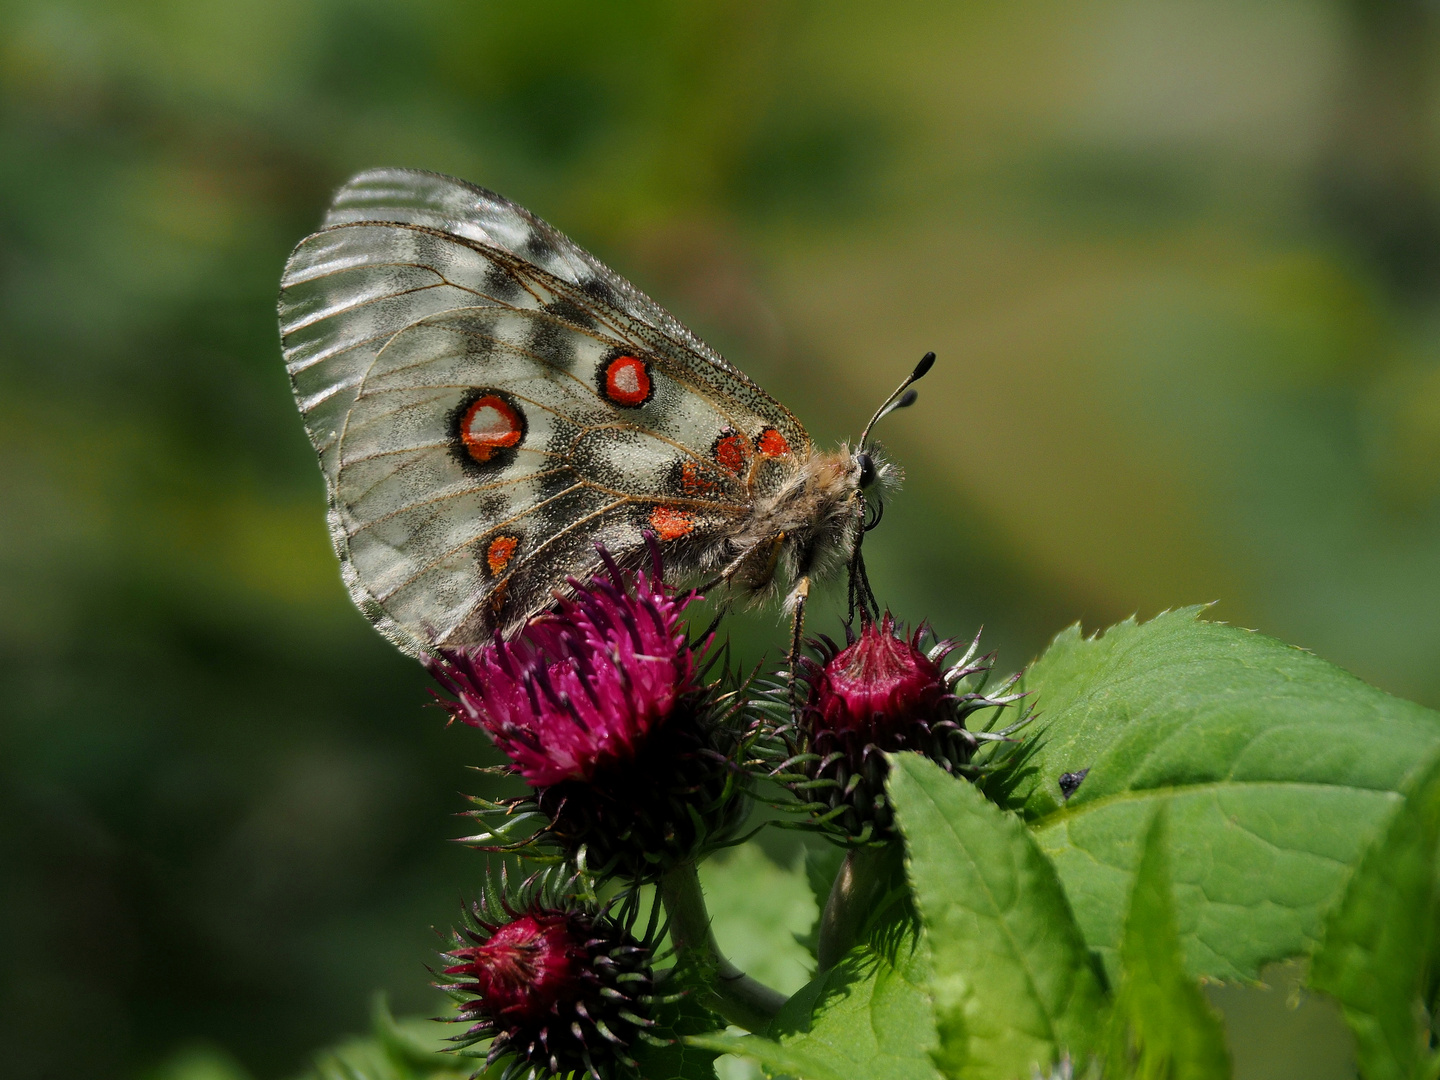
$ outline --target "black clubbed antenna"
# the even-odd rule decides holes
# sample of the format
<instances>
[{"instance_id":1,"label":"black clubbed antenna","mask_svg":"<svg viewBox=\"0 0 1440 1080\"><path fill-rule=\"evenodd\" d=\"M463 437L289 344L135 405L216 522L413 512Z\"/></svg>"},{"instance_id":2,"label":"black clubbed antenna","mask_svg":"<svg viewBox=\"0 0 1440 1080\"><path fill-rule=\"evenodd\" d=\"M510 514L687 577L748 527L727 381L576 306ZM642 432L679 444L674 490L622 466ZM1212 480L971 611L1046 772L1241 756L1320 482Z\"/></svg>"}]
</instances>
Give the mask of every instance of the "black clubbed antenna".
<instances>
[{"instance_id":1,"label":"black clubbed antenna","mask_svg":"<svg viewBox=\"0 0 1440 1080\"><path fill-rule=\"evenodd\" d=\"M911 388L912 384L922 378L929 372L935 361L934 351L925 354L913 370L886 400L867 424L860 438L859 449L863 451L868 444L871 431L880 420L894 411L914 405L919 393Z\"/></svg>"}]
</instances>

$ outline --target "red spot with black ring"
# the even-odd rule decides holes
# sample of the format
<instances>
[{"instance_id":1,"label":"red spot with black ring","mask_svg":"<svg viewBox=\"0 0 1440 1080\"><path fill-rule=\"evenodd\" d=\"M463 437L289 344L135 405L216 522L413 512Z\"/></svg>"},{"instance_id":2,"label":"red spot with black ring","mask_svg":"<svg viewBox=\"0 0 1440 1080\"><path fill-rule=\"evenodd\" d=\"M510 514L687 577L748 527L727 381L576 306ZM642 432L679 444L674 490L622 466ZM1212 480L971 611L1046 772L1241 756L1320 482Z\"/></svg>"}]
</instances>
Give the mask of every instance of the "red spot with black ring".
<instances>
[{"instance_id":1,"label":"red spot with black ring","mask_svg":"<svg viewBox=\"0 0 1440 1080\"><path fill-rule=\"evenodd\" d=\"M717 491L719 486L711 476L707 475L704 469L699 463L692 461L684 461L680 468L680 482L683 493L688 496L699 496L710 495Z\"/></svg>"},{"instance_id":2,"label":"red spot with black ring","mask_svg":"<svg viewBox=\"0 0 1440 1080\"><path fill-rule=\"evenodd\" d=\"M473 460L481 464L491 464L502 451L513 449L521 443L525 434L525 423L523 415L511 402L496 394L486 394L479 397L465 408L459 419L459 434L466 451Z\"/></svg>"},{"instance_id":3,"label":"red spot with black ring","mask_svg":"<svg viewBox=\"0 0 1440 1080\"><path fill-rule=\"evenodd\" d=\"M727 429L716 439L711 451L717 463L735 475L742 475L748 466L752 453L749 441L742 433Z\"/></svg>"},{"instance_id":4,"label":"red spot with black ring","mask_svg":"<svg viewBox=\"0 0 1440 1080\"><path fill-rule=\"evenodd\" d=\"M650 515L650 525L661 541L670 541L682 538L692 532L697 524L694 514L661 504L654 507Z\"/></svg>"},{"instance_id":5,"label":"red spot with black ring","mask_svg":"<svg viewBox=\"0 0 1440 1080\"><path fill-rule=\"evenodd\" d=\"M519 545L519 538L511 535L500 535L492 539L487 547L486 560L491 576L498 577L504 572L514 555Z\"/></svg>"},{"instance_id":6,"label":"red spot with black ring","mask_svg":"<svg viewBox=\"0 0 1440 1080\"><path fill-rule=\"evenodd\" d=\"M599 388L608 401L623 407L637 408L648 402L655 393L650 362L632 355L622 354L607 361L600 369Z\"/></svg>"},{"instance_id":7,"label":"red spot with black ring","mask_svg":"<svg viewBox=\"0 0 1440 1080\"><path fill-rule=\"evenodd\" d=\"M757 448L763 456L773 458L786 456L792 452L788 442L779 431L773 428L766 428L759 436L756 441Z\"/></svg>"}]
</instances>

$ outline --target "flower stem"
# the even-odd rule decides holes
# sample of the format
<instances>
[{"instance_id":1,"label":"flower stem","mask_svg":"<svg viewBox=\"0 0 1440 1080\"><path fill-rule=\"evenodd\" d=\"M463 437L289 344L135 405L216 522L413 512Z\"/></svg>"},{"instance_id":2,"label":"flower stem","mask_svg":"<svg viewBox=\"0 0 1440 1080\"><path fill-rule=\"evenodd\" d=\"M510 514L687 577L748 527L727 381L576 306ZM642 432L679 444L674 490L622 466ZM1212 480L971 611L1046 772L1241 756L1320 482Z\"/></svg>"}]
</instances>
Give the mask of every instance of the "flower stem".
<instances>
[{"instance_id":1,"label":"flower stem","mask_svg":"<svg viewBox=\"0 0 1440 1080\"><path fill-rule=\"evenodd\" d=\"M897 845L856 847L848 852L834 881L821 916L817 946L817 975L832 968L860 941L865 925L891 887Z\"/></svg>"},{"instance_id":2,"label":"flower stem","mask_svg":"<svg viewBox=\"0 0 1440 1080\"><path fill-rule=\"evenodd\" d=\"M678 955L712 971L715 977L704 1004L731 1023L755 1033L763 1032L785 1003L785 996L744 974L721 953L712 931L695 863L686 861L666 872L659 881L659 894L670 920L670 935Z\"/></svg>"}]
</instances>

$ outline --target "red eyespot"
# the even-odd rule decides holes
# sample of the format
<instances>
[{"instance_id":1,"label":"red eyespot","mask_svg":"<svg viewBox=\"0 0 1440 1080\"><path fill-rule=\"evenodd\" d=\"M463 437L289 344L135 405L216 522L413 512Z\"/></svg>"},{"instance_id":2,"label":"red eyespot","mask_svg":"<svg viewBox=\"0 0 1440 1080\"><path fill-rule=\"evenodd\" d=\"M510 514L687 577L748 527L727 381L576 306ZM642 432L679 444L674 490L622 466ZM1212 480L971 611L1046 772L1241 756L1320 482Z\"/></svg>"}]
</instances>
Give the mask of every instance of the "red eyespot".
<instances>
[{"instance_id":1,"label":"red eyespot","mask_svg":"<svg viewBox=\"0 0 1440 1080\"><path fill-rule=\"evenodd\" d=\"M663 505L656 505L650 515L650 525L661 541L671 541L689 534L695 528L695 518L692 514Z\"/></svg>"},{"instance_id":2,"label":"red eyespot","mask_svg":"<svg viewBox=\"0 0 1440 1080\"><path fill-rule=\"evenodd\" d=\"M517 446L523 438L525 431L523 416L512 404L497 395L490 394L478 398L463 413L459 426L460 435L467 452L477 463L489 463L499 451Z\"/></svg>"},{"instance_id":3,"label":"red eyespot","mask_svg":"<svg viewBox=\"0 0 1440 1080\"><path fill-rule=\"evenodd\" d=\"M751 455L751 449L748 439L742 434L727 429L716 440L712 449L713 456L720 465L736 475L742 475L747 468Z\"/></svg>"},{"instance_id":4,"label":"red eyespot","mask_svg":"<svg viewBox=\"0 0 1440 1080\"><path fill-rule=\"evenodd\" d=\"M710 477L706 475L702 467L694 461L686 461L681 465L680 474L681 487L686 495L700 495L714 492L717 488L716 482Z\"/></svg>"},{"instance_id":5,"label":"red eyespot","mask_svg":"<svg viewBox=\"0 0 1440 1080\"><path fill-rule=\"evenodd\" d=\"M492 576L499 576L505 569L512 558L519 544L519 537L502 535L494 538L487 547L486 554L486 561Z\"/></svg>"},{"instance_id":6,"label":"red eyespot","mask_svg":"<svg viewBox=\"0 0 1440 1080\"><path fill-rule=\"evenodd\" d=\"M601 390L607 399L623 407L638 407L644 405L653 395L653 386L648 363L634 356L622 355L609 360L602 369Z\"/></svg>"},{"instance_id":7,"label":"red eyespot","mask_svg":"<svg viewBox=\"0 0 1440 1080\"><path fill-rule=\"evenodd\" d=\"M791 450L786 439L775 428L768 428L761 432L756 442L757 448L762 455L768 457L781 457L790 454Z\"/></svg>"}]
</instances>

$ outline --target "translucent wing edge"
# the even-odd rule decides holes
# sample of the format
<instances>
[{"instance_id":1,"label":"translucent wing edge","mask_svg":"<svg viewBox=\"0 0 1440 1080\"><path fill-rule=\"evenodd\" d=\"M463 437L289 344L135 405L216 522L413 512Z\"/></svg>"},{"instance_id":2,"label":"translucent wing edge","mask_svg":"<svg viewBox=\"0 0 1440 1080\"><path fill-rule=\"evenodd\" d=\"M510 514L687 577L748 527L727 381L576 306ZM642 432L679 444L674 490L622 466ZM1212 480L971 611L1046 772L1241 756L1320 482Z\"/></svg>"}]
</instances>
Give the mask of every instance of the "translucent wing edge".
<instances>
[{"instance_id":1,"label":"translucent wing edge","mask_svg":"<svg viewBox=\"0 0 1440 1080\"><path fill-rule=\"evenodd\" d=\"M366 587L354 565L349 553L349 543L342 512L336 503L333 490L327 481L327 522L332 544L340 563L341 578L354 604L379 633L405 654L422 660L433 651L433 644L424 641L399 624L386 610L383 605Z\"/></svg>"},{"instance_id":2,"label":"translucent wing edge","mask_svg":"<svg viewBox=\"0 0 1440 1080\"><path fill-rule=\"evenodd\" d=\"M367 220L427 225L498 248L594 295L594 281L603 285L601 298L632 315L731 375L740 372L653 299L546 221L493 191L444 174L404 168L376 168L356 174L336 191L324 226ZM545 248L555 251L557 258L546 258ZM544 242L532 243L535 234Z\"/></svg>"}]
</instances>

